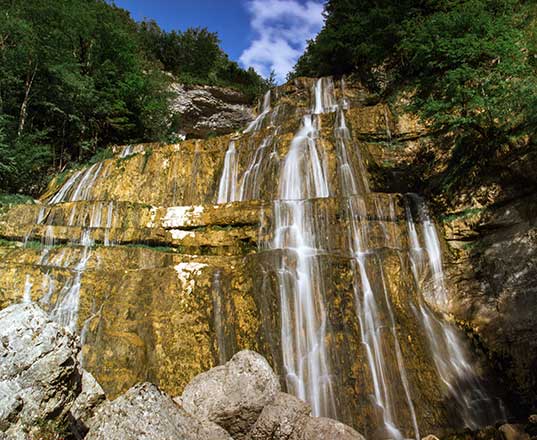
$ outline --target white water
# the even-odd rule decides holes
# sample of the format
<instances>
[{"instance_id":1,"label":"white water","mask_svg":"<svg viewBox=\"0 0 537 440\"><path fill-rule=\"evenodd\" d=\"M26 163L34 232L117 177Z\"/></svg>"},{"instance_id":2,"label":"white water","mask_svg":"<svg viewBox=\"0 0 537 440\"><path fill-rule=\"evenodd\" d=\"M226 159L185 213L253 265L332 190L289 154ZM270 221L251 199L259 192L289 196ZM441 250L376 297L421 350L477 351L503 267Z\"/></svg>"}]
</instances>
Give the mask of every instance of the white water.
<instances>
[{"instance_id":1,"label":"white water","mask_svg":"<svg viewBox=\"0 0 537 440\"><path fill-rule=\"evenodd\" d=\"M268 158L270 160L274 159L278 160L277 152L274 151L267 155L267 148L273 144L274 136L270 134L262 140L255 152L246 170L242 176L238 200L242 201L246 200L255 199L260 196L260 175L263 168L264 161Z\"/></svg>"},{"instance_id":2,"label":"white water","mask_svg":"<svg viewBox=\"0 0 537 440\"><path fill-rule=\"evenodd\" d=\"M48 200L48 205L70 201L81 201L89 200L95 183L103 167L103 162L99 162L84 170L76 171L62 186L56 194Z\"/></svg>"},{"instance_id":3,"label":"white water","mask_svg":"<svg viewBox=\"0 0 537 440\"><path fill-rule=\"evenodd\" d=\"M349 237L351 254L354 259L353 269L354 275L354 290L356 313L360 324L361 340L364 345L374 389L373 401L380 410L385 429L392 438L402 439L403 435L397 427L396 410L396 402L392 401L393 381L397 380L402 386L405 393L405 398L412 421L415 437L419 439L419 430L416 415L396 329L395 320L381 265L380 269L382 280L382 291L375 292L372 287L367 269L367 259L372 258L374 250L368 248L369 238L368 222L361 221L366 212L362 198L355 195L369 193L369 188L362 159L358 157L360 175L356 176L353 168L350 163L347 151L347 144L350 140L350 135L342 109L339 109L334 132L338 149L339 167L343 194L347 199L347 216L350 222ZM394 377L388 369L389 364L385 357L386 350L383 343L383 328L389 329L393 339L399 378ZM390 223L395 224L394 203L390 203ZM380 311L381 307L388 311L389 322L384 322ZM381 206L377 204L377 218L387 217ZM391 235L385 229L384 234L387 246ZM381 222L382 228L386 228L385 223Z\"/></svg>"},{"instance_id":4,"label":"white water","mask_svg":"<svg viewBox=\"0 0 537 440\"><path fill-rule=\"evenodd\" d=\"M329 357L325 341L327 328L327 319L325 307L323 279L319 257L324 251L319 245L316 219L310 210L311 204L308 199L326 197L330 195L324 160L318 146L318 119L311 114L304 116L301 127L294 137L280 171L278 190L278 198L274 203L274 235L269 247L273 249L284 249L289 256L283 257L277 271L279 283L281 310L281 334L283 359L288 390L298 397L310 403L313 416L336 416L336 409ZM321 102L316 108L323 107Z\"/></svg>"},{"instance_id":5,"label":"white water","mask_svg":"<svg viewBox=\"0 0 537 440\"><path fill-rule=\"evenodd\" d=\"M266 116L270 113L271 109L271 91L269 90L264 95L262 104L261 111L257 117L253 120L243 132L244 133L254 132L260 129Z\"/></svg>"},{"instance_id":6,"label":"white water","mask_svg":"<svg viewBox=\"0 0 537 440\"><path fill-rule=\"evenodd\" d=\"M317 126L318 122L317 118L311 115L305 115L302 121L302 126L293 139L288 153L286 157L282 168L279 181L279 199L286 200L299 200L310 198L328 197L330 194L326 177L325 163L318 149L317 139L318 135Z\"/></svg>"},{"instance_id":7,"label":"white water","mask_svg":"<svg viewBox=\"0 0 537 440\"><path fill-rule=\"evenodd\" d=\"M31 290L33 285L31 281L30 280L30 276L28 273L26 276L24 288L23 298L23 302L25 303L29 303L32 301L31 294Z\"/></svg>"},{"instance_id":8,"label":"white water","mask_svg":"<svg viewBox=\"0 0 537 440\"><path fill-rule=\"evenodd\" d=\"M72 332L76 332L78 328L78 316L80 301L80 293L82 278L91 255L90 247L94 244L91 238L89 229L84 229L80 241L82 247L80 259L73 270L74 274L71 279L67 282L59 293L56 303L50 312L52 319L68 329Z\"/></svg>"},{"instance_id":9,"label":"white water","mask_svg":"<svg viewBox=\"0 0 537 440\"><path fill-rule=\"evenodd\" d=\"M225 156L223 170L220 181L219 186L217 201L218 204L231 202L238 200L238 159L234 141L230 141L228 149Z\"/></svg>"},{"instance_id":10,"label":"white water","mask_svg":"<svg viewBox=\"0 0 537 440\"><path fill-rule=\"evenodd\" d=\"M338 107L335 95L335 90L333 81L331 77L324 77L318 79L315 84L313 93L315 98L313 103L312 114L319 114L336 111Z\"/></svg>"},{"instance_id":11,"label":"white water","mask_svg":"<svg viewBox=\"0 0 537 440\"><path fill-rule=\"evenodd\" d=\"M413 273L418 286L422 284L427 275L431 278L432 287L429 283L429 292L424 291L415 313L419 317L430 348L435 366L440 379L446 388L446 394L456 402L456 408L459 415L466 426L472 430L507 418L501 401L490 397L470 361L465 345L452 324L435 316L422 297L430 298L435 305L444 306L448 300L447 290L445 284L440 244L435 226L428 213L427 208L423 201L416 196L409 197L418 210L421 221L421 227L423 239L425 246L421 245L419 237L409 204L406 205L407 221L407 227L411 245L410 254Z\"/></svg>"}]
</instances>

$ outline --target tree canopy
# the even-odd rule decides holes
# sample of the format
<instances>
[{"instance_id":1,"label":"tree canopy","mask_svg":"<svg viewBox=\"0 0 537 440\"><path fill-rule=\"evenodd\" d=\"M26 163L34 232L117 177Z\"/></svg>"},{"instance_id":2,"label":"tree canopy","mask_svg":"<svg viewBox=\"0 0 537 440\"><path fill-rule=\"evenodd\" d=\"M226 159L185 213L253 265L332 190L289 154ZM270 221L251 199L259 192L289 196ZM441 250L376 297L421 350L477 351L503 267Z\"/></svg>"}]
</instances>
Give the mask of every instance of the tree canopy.
<instances>
[{"instance_id":1,"label":"tree canopy","mask_svg":"<svg viewBox=\"0 0 537 440\"><path fill-rule=\"evenodd\" d=\"M9 192L23 191L37 193L49 174L75 162L84 161L110 144L119 143L166 140L175 128L169 114L171 73L182 82L226 85L238 88L252 96L261 93L267 86L266 82L252 70L246 71L230 60L220 47L217 35L205 29L165 32L153 21L136 23L127 12L103 0L50 0L46 1L0 0L0 191Z\"/></svg>"},{"instance_id":2,"label":"tree canopy","mask_svg":"<svg viewBox=\"0 0 537 440\"><path fill-rule=\"evenodd\" d=\"M483 165L503 146L515 144L522 139L535 143L535 124L537 117L537 46L536 17L537 7L534 2L518 0L379 0L372 3L364 0L328 0L325 10L325 26L317 37L310 42L305 53L299 60L292 75L313 76L350 73L357 75L368 85L387 96L393 91L405 88L412 96L410 108L418 113L438 135L449 134L454 140L454 161L457 167ZM389 86L381 91L378 86L379 72L387 73Z\"/></svg>"}]
</instances>

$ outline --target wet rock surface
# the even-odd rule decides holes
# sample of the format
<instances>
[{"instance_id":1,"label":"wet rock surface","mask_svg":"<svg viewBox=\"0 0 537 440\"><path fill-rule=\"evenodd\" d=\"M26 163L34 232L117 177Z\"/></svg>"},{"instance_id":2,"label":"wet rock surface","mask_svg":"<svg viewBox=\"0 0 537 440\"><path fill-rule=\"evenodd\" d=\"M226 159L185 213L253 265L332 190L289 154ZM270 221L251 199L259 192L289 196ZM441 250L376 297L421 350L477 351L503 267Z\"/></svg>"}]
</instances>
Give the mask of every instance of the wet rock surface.
<instances>
[{"instance_id":1,"label":"wet rock surface","mask_svg":"<svg viewBox=\"0 0 537 440\"><path fill-rule=\"evenodd\" d=\"M352 440L366 440L363 436L350 427L342 423L332 419L320 417L310 417L307 421L301 433L293 437L293 440L318 440L329 439Z\"/></svg>"},{"instance_id":2,"label":"wet rock surface","mask_svg":"<svg viewBox=\"0 0 537 440\"><path fill-rule=\"evenodd\" d=\"M0 431L4 431L9 439L25 438L26 432L30 432L52 420L62 420L67 414L81 387L81 380L77 361L78 347L76 337L57 325L35 304L17 304L0 311Z\"/></svg>"},{"instance_id":3,"label":"wet rock surface","mask_svg":"<svg viewBox=\"0 0 537 440\"><path fill-rule=\"evenodd\" d=\"M266 360L260 355L252 351L245 350L234 355L229 362L222 366L216 367L195 377L186 387L180 399L183 406L186 410L200 418L211 420L224 428L236 439L245 438L265 406L273 401L280 389L279 380Z\"/></svg>"},{"instance_id":4,"label":"wet rock surface","mask_svg":"<svg viewBox=\"0 0 537 440\"><path fill-rule=\"evenodd\" d=\"M448 218L444 224L448 242L454 251L453 263L450 269L456 299L453 304L454 314L463 321L468 323L494 361L493 366L503 373L497 375L521 416L537 402L534 391L537 384L537 341L534 334L537 323L537 286L535 282L537 278L537 197L530 196L516 199L504 204L463 212Z\"/></svg>"},{"instance_id":5,"label":"wet rock surface","mask_svg":"<svg viewBox=\"0 0 537 440\"><path fill-rule=\"evenodd\" d=\"M99 409L89 424L90 429L85 439L90 440L166 440L173 439L196 440L230 440L229 435L221 428L215 424L207 421L201 421L189 414L169 397L160 391L155 385L145 383L137 385L112 402L108 402Z\"/></svg>"},{"instance_id":6,"label":"wet rock surface","mask_svg":"<svg viewBox=\"0 0 537 440\"><path fill-rule=\"evenodd\" d=\"M525 430L523 425L513 424L504 424L499 427L498 430L501 434L501 438L504 440L530 440L530 436Z\"/></svg>"}]
</instances>

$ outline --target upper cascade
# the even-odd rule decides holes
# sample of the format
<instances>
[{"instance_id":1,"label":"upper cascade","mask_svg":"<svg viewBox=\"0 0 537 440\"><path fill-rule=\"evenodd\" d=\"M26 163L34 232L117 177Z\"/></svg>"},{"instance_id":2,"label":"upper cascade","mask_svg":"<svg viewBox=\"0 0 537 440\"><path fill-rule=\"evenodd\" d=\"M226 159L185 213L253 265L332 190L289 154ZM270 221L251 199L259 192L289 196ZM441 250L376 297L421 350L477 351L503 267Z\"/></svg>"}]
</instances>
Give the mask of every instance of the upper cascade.
<instances>
[{"instance_id":1,"label":"upper cascade","mask_svg":"<svg viewBox=\"0 0 537 440\"><path fill-rule=\"evenodd\" d=\"M55 180L39 205L18 207L0 218L0 235L27 245L6 251L0 270L0 299L6 302L38 301L51 312L55 320L81 335L83 363L112 395L147 377L155 378L167 392L178 394L193 376L209 366L226 363L240 349L256 349L273 363L287 392L311 404L313 415L338 419L375 438L420 438L423 433L450 433L466 427L475 429L505 418L502 402L492 394L479 360L472 355L468 341L449 317L454 302L444 271L443 242L424 200L414 194L380 193L370 146L374 141L391 142L397 130L384 103L375 101L359 84L329 77L317 79L300 78L266 93L258 105L258 116L241 132L205 140L187 140L172 145L148 144L119 147L114 156Z\"/></svg>"}]
</instances>

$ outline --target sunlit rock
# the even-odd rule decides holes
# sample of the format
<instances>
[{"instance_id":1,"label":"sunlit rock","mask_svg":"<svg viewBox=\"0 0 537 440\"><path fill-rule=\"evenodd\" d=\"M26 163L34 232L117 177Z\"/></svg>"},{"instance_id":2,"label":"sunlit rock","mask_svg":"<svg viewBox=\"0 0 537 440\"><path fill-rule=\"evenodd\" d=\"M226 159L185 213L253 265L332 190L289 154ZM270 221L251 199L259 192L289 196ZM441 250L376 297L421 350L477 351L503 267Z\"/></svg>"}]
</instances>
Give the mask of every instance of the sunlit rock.
<instances>
[{"instance_id":1,"label":"sunlit rock","mask_svg":"<svg viewBox=\"0 0 537 440\"><path fill-rule=\"evenodd\" d=\"M27 432L37 431L48 423L60 423L67 415L81 388L81 378L78 367L77 358L79 349L76 336L52 321L37 305L29 303L10 306L0 312L0 431L5 432L9 439L25 439Z\"/></svg>"},{"instance_id":2,"label":"sunlit rock","mask_svg":"<svg viewBox=\"0 0 537 440\"><path fill-rule=\"evenodd\" d=\"M95 415L89 422L89 431L85 439L90 440L166 440L178 438L186 440L231 440L230 436L216 424L206 421L201 421L189 414L153 384L145 383L137 385L115 400L104 404L100 407Z\"/></svg>"},{"instance_id":3,"label":"sunlit rock","mask_svg":"<svg viewBox=\"0 0 537 440\"><path fill-rule=\"evenodd\" d=\"M230 361L224 365L212 369L195 377L186 387L179 401L186 410L197 417L215 422L227 430L234 439L244 439L266 405L273 401L280 388L279 380L266 360L258 354L252 351L241 351L232 357Z\"/></svg>"}]
</instances>

